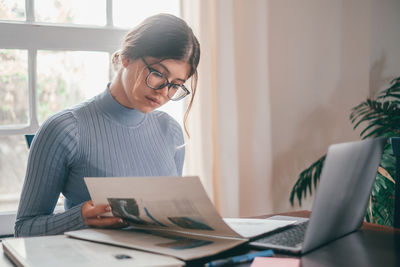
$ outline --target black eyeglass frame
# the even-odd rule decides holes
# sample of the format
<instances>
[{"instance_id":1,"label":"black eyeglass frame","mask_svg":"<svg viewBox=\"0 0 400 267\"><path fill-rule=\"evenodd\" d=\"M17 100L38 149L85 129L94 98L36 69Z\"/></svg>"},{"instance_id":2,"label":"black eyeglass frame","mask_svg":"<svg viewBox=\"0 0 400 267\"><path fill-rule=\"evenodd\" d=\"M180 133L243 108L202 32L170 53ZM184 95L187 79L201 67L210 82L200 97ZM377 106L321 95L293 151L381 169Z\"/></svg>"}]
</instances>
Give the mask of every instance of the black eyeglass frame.
<instances>
[{"instance_id":1,"label":"black eyeglass frame","mask_svg":"<svg viewBox=\"0 0 400 267\"><path fill-rule=\"evenodd\" d=\"M168 78L162 73L153 68L145 61L143 57L141 57L141 59L147 68L149 72L146 77L145 82L146 80L146 85L150 88L154 90L159 90L167 86L168 90L168 98L172 101L178 101L184 98L191 93L190 92L183 84L176 84L169 82ZM157 75L159 75L165 79L166 81L166 83L164 83L157 87L153 87L149 85L148 81L149 77L153 72L157 73ZM172 99L169 95L169 91L172 86L177 86L182 88L186 94L183 95L176 99Z\"/></svg>"}]
</instances>

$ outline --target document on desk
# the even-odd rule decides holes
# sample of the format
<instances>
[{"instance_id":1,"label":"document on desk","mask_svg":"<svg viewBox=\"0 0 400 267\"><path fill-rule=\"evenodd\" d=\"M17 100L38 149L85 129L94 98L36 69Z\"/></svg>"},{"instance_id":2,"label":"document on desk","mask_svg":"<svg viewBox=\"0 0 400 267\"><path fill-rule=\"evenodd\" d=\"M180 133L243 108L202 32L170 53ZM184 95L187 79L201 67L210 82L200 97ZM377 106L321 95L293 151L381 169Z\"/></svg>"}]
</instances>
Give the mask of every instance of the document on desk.
<instances>
[{"instance_id":1,"label":"document on desk","mask_svg":"<svg viewBox=\"0 0 400 267\"><path fill-rule=\"evenodd\" d=\"M86 229L68 232L64 234L72 237L145 250L176 257L185 261L212 255L248 242L247 236L243 236L230 227L221 217L208 197L198 177L98 177L96 178L84 178L94 204L110 204L112 212L103 216L112 215L123 218L131 226L122 230Z\"/></svg>"},{"instance_id":2,"label":"document on desk","mask_svg":"<svg viewBox=\"0 0 400 267\"><path fill-rule=\"evenodd\" d=\"M150 266L168 266L172 267L185 266L184 262L172 257L130 249L91 242L70 238L63 235L57 235L55 236L47 236L23 238L10 238L2 240L3 251L7 256L16 266L45 267L51 267L55 266L60 267L75 266L73 267L94 266Z\"/></svg>"}]
</instances>

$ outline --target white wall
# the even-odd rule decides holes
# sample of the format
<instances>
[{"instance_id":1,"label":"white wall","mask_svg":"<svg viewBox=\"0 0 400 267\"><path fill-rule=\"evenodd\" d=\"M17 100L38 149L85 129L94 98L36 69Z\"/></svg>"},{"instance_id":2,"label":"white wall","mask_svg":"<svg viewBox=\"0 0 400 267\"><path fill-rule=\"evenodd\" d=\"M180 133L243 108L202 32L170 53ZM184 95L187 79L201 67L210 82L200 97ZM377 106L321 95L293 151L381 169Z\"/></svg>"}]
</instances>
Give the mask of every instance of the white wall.
<instances>
[{"instance_id":1,"label":"white wall","mask_svg":"<svg viewBox=\"0 0 400 267\"><path fill-rule=\"evenodd\" d=\"M392 0L301 0L237 1L235 3L235 39L238 106L241 189L240 190L240 215L246 216L297 209L311 209L311 198L301 207L290 207L289 194L300 172L325 153L329 144L342 141L359 140L359 132L352 129L349 117L352 108L368 97L373 87L387 86L387 81L400 74L400 15L400 1ZM253 95L253 101L245 94L251 94L252 87L258 85L265 90L264 94ZM257 128L246 119L253 115L257 117L258 123Z\"/></svg>"}]
</instances>

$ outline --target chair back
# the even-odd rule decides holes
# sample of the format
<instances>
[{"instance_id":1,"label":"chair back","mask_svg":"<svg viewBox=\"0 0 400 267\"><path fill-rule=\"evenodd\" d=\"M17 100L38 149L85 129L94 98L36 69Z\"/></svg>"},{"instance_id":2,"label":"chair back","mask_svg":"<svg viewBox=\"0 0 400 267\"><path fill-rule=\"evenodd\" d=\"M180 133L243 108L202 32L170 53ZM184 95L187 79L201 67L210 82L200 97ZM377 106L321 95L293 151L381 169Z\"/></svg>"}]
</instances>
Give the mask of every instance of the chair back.
<instances>
[{"instance_id":1,"label":"chair back","mask_svg":"<svg viewBox=\"0 0 400 267\"><path fill-rule=\"evenodd\" d=\"M395 156L396 161L395 182L395 191L394 210L394 222L393 226L396 228L400 228L400 137L392 137L390 139L394 156Z\"/></svg>"},{"instance_id":2,"label":"chair back","mask_svg":"<svg viewBox=\"0 0 400 267\"><path fill-rule=\"evenodd\" d=\"M34 136L34 134L27 134L26 136L25 134L25 138L27 143L28 149L29 149L33 140Z\"/></svg>"}]
</instances>

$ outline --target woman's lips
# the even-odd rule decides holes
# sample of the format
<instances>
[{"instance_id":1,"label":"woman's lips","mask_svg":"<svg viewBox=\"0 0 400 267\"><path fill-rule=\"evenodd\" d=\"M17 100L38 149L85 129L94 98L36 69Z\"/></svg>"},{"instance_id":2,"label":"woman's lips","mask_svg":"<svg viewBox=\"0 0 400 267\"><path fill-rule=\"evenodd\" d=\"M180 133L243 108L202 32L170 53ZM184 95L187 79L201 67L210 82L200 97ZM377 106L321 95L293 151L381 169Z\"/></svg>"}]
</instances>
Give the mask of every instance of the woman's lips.
<instances>
[{"instance_id":1,"label":"woman's lips","mask_svg":"<svg viewBox=\"0 0 400 267\"><path fill-rule=\"evenodd\" d=\"M149 100L150 105L157 107L161 105L160 101L155 98L146 96L146 99Z\"/></svg>"}]
</instances>

